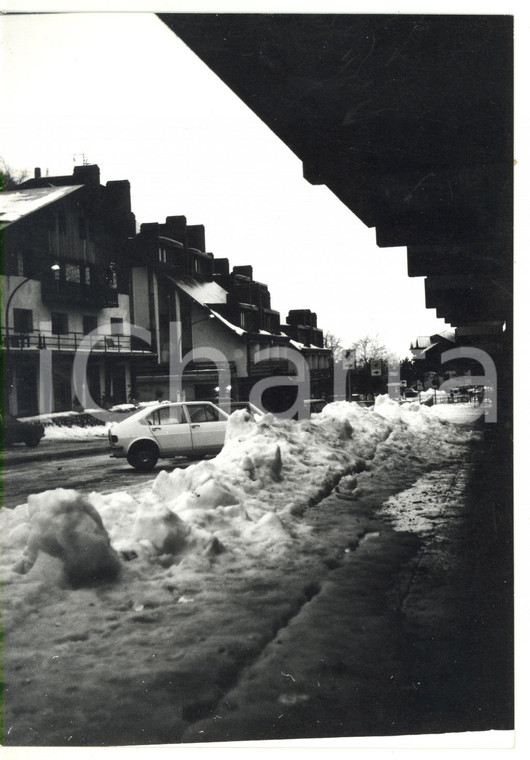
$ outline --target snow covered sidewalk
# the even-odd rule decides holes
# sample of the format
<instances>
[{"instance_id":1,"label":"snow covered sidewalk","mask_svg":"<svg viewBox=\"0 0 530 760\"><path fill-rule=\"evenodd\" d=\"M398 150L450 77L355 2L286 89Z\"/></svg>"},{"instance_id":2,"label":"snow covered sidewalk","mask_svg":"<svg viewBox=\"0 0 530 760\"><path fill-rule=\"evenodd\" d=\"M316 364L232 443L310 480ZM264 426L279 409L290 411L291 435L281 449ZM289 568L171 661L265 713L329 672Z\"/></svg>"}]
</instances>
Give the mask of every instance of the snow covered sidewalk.
<instances>
[{"instance_id":1,"label":"snow covered sidewalk","mask_svg":"<svg viewBox=\"0 0 530 760\"><path fill-rule=\"evenodd\" d=\"M283 736L276 723L259 724L239 713L228 695L253 680L257 703L272 702L267 677L279 678L271 710L296 712L287 735L342 735L339 718L325 731L309 728L315 712L309 686L292 696L289 686L317 674L317 660L324 659L329 677L318 701L327 716L344 714L345 689L379 672L380 649L365 639L364 675L344 661L344 646L353 651L362 639L343 638L361 630L351 624L357 613L370 616L367 600L378 600L382 615L373 622L386 628L397 608L387 581L401 577L401 570L417 555L422 532L394 529L395 515L379 511L383 504L435 469L447 476L460 466L480 435L468 427L447 424L416 404L403 408L383 397L373 411L348 403L333 404L307 422L280 421L268 415L258 424L242 411L231 417L227 442L219 457L172 473L161 472L151 484L135 491L91 495L88 499L64 488L31 497L29 504L0 512L3 547L0 567L3 595L5 700L4 715L6 745L81 745L170 743L214 738L237 739L240 732ZM298 680L288 656L281 664L267 653L301 624L307 634L291 638L290 653L299 664ZM320 609L337 579L340 592L324 616L307 618L311 610ZM339 673L344 684L333 694ZM371 724L360 719L361 732ZM431 527L437 519L423 515ZM253 662L259 675L251 678Z\"/></svg>"},{"instance_id":2,"label":"snow covered sidewalk","mask_svg":"<svg viewBox=\"0 0 530 760\"><path fill-rule=\"evenodd\" d=\"M472 605L469 566L469 524L465 498L471 464L460 462L422 477L412 487L387 500L382 509L374 510L370 498L348 511L334 494L319 506L341 515L340 526L326 525L336 543L336 553L303 605L286 623L205 719L191 725L182 736L185 742L291 738L333 736L370 736L465 731L477 726L476 718L470 719L472 707L482 703L473 690L473 633L467 626ZM483 729L490 727L485 715ZM342 528L342 542L337 532Z\"/></svg>"}]
</instances>

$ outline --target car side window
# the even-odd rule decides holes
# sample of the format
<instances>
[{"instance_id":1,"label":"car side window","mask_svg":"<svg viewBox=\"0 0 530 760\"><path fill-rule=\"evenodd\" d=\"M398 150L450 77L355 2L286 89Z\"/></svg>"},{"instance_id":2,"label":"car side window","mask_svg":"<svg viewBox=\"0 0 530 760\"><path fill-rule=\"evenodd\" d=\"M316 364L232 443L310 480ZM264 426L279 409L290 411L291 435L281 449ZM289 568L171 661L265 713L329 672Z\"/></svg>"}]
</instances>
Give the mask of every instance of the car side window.
<instances>
[{"instance_id":1,"label":"car side window","mask_svg":"<svg viewBox=\"0 0 530 760\"><path fill-rule=\"evenodd\" d=\"M186 422L182 407L177 407L165 406L158 409L151 413L146 419L147 423L151 426L159 426L173 424L180 424Z\"/></svg>"},{"instance_id":2,"label":"car side window","mask_svg":"<svg viewBox=\"0 0 530 760\"><path fill-rule=\"evenodd\" d=\"M167 407L168 413L166 422L161 424L178 424L187 423L184 413L183 407L177 406L171 407Z\"/></svg>"},{"instance_id":3,"label":"car side window","mask_svg":"<svg viewBox=\"0 0 530 760\"><path fill-rule=\"evenodd\" d=\"M195 423L210 422L219 421L219 415L216 409L208 405L202 405L198 406L192 406L188 407L191 421Z\"/></svg>"},{"instance_id":4,"label":"car side window","mask_svg":"<svg viewBox=\"0 0 530 760\"><path fill-rule=\"evenodd\" d=\"M159 411L158 409L147 416L145 419L146 422L149 426L158 425L160 424L160 420Z\"/></svg>"}]
</instances>

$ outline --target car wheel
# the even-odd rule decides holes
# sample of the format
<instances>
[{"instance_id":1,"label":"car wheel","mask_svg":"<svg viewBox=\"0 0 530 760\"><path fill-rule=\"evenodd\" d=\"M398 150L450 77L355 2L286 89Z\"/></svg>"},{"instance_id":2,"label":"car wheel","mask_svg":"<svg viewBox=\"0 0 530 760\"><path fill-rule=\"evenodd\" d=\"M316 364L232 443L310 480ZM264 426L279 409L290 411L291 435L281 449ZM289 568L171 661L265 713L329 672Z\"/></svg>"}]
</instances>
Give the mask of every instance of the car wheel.
<instances>
[{"instance_id":1,"label":"car wheel","mask_svg":"<svg viewBox=\"0 0 530 760\"><path fill-rule=\"evenodd\" d=\"M25 441L26 445L29 447L36 447L40 443L41 437L38 433L28 437Z\"/></svg>"},{"instance_id":2,"label":"car wheel","mask_svg":"<svg viewBox=\"0 0 530 760\"><path fill-rule=\"evenodd\" d=\"M143 471L148 471L154 468L158 460L158 452L154 446L146 444L147 445L139 445L131 449L127 456L127 460L130 465L136 469Z\"/></svg>"}]
</instances>

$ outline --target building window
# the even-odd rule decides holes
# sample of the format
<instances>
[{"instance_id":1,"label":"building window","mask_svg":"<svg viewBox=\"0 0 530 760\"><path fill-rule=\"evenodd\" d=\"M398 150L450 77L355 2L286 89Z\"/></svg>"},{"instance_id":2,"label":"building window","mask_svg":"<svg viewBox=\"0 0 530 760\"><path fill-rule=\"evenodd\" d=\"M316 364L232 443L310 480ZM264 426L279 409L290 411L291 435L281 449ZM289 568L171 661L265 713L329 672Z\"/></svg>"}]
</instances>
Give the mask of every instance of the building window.
<instances>
[{"instance_id":1,"label":"building window","mask_svg":"<svg viewBox=\"0 0 530 760\"><path fill-rule=\"evenodd\" d=\"M241 327L246 330L251 330L252 328L252 314L249 312L245 311L241 311Z\"/></svg>"},{"instance_id":2,"label":"building window","mask_svg":"<svg viewBox=\"0 0 530 760\"><path fill-rule=\"evenodd\" d=\"M167 263L167 254L166 250L160 247L159 250L159 261L162 263Z\"/></svg>"},{"instance_id":3,"label":"building window","mask_svg":"<svg viewBox=\"0 0 530 760\"><path fill-rule=\"evenodd\" d=\"M91 281L91 271L89 266L85 266L84 269L84 282L86 285L90 285Z\"/></svg>"},{"instance_id":4,"label":"building window","mask_svg":"<svg viewBox=\"0 0 530 760\"><path fill-rule=\"evenodd\" d=\"M33 331L33 313L31 309L15 308L13 312L14 318L14 331L18 333L29 333Z\"/></svg>"},{"instance_id":5,"label":"building window","mask_svg":"<svg viewBox=\"0 0 530 760\"><path fill-rule=\"evenodd\" d=\"M111 289L116 290L118 286L118 281L116 269L115 265L111 264L107 269L107 281L108 285Z\"/></svg>"},{"instance_id":6,"label":"building window","mask_svg":"<svg viewBox=\"0 0 530 760\"><path fill-rule=\"evenodd\" d=\"M112 317L110 321L111 323L111 335L123 335L123 318L116 318Z\"/></svg>"},{"instance_id":7,"label":"building window","mask_svg":"<svg viewBox=\"0 0 530 760\"><path fill-rule=\"evenodd\" d=\"M67 263L64 265L65 279L68 282L80 283L81 281L80 265L76 264Z\"/></svg>"},{"instance_id":8,"label":"building window","mask_svg":"<svg viewBox=\"0 0 530 760\"><path fill-rule=\"evenodd\" d=\"M16 274L26 277L33 275L34 267L34 258L30 250L25 250L17 252Z\"/></svg>"},{"instance_id":9,"label":"building window","mask_svg":"<svg viewBox=\"0 0 530 760\"><path fill-rule=\"evenodd\" d=\"M59 335L64 334L68 334L68 314L59 312L52 312L51 316L52 320L52 333Z\"/></svg>"},{"instance_id":10,"label":"building window","mask_svg":"<svg viewBox=\"0 0 530 760\"><path fill-rule=\"evenodd\" d=\"M86 335L96 330L98 326L97 317L93 315L83 315L83 334Z\"/></svg>"}]
</instances>

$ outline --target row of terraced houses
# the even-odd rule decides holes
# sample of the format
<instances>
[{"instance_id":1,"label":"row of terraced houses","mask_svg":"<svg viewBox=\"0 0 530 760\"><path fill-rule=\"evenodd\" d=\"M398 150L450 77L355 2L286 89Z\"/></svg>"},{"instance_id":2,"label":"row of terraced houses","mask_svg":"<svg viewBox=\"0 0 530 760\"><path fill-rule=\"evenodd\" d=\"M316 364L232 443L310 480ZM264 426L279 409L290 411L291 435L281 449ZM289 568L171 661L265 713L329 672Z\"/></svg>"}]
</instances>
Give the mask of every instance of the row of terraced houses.
<instances>
[{"instance_id":1,"label":"row of terraced houses","mask_svg":"<svg viewBox=\"0 0 530 760\"><path fill-rule=\"evenodd\" d=\"M230 267L228 258L217 258L206 250L204 226L187 224L185 216L171 216L163 223L142 223L138 231L131 205L130 185L127 179L100 184L100 171L97 165L76 166L71 176L43 177L37 168L34 177L0 196L0 226L2 241L2 353L5 363L5 406L16 416L89 407L169 398L172 354L180 359L194 349L193 360L182 366L181 387L185 399L218 399L247 400L256 382L268 377L280 377L283 385L270 388L262 397L270 411L283 411L290 403L297 368L280 350L263 361L258 351L286 347L304 357L310 376L310 396L319 398L332 394L332 352L325 348L315 313L308 309L290 310L284 324L272 305L268 286L254 279L252 265ZM218 369L207 355L212 346L226 358L225 387L221 388ZM82 387L73 380L74 357L84 355L86 368Z\"/></svg>"}]
</instances>

